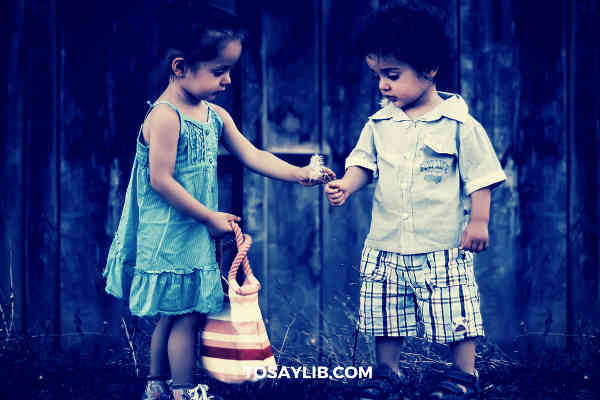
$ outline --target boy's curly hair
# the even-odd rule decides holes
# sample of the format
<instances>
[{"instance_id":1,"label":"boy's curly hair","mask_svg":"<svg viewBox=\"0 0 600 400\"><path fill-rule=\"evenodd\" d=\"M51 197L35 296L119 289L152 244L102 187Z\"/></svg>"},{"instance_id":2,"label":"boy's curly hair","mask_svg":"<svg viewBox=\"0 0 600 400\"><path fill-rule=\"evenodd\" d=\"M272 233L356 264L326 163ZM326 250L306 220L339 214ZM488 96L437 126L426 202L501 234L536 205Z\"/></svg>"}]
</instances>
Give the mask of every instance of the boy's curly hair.
<instances>
[{"instance_id":1,"label":"boy's curly hair","mask_svg":"<svg viewBox=\"0 0 600 400\"><path fill-rule=\"evenodd\" d=\"M409 65L418 72L423 73L436 69L449 60L452 56L449 37L446 31L446 17L444 12L436 7L413 3L402 2L389 4L376 10L367 18L363 28L358 37L358 47L362 55L374 54L378 56L392 56L398 60Z\"/></svg>"}]
</instances>

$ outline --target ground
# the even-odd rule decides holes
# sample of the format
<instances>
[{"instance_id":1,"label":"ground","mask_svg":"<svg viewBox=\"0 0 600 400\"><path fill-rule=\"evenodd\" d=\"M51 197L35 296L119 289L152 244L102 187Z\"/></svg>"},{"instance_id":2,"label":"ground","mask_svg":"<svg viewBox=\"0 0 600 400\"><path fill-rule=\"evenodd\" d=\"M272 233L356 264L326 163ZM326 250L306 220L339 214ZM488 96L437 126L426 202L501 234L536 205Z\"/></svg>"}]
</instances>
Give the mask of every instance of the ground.
<instances>
[{"instance_id":1,"label":"ground","mask_svg":"<svg viewBox=\"0 0 600 400\"><path fill-rule=\"evenodd\" d=\"M6 393L15 393L21 399L139 399L144 385L143 377L147 374L147 358L138 355L134 363L129 341L125 340L117 346L106 346L102 340L85 340L82 334L82 339L91 350L84 352L58 350L52 338L13 338L5 340L0 350L0 381L8 386ZM483 398L492 400L509 399L574 399L585 400L600 399L600 337L592 334L576 337L567 348L546 347L543 338L518 337L508 351L485 341L479 344L476 365L480 373ZM364 380L292 379L266 379L259 382L239 385L228 385L210 379L202 370L198 368L198 379L208 384L210 389L226 399L351 399ZM408 397L420 398L439 377L442 370L447 365L444 348L417 340L406 344L401 364L410 392ZM367 365L364 361L350 360L343 365ZM135 344L141 348L147 344L147 338ZM292 365L292 360L280 360L280 365ZM320 365L328 365L328 360L322 360Z\"/></svg>"}]
</instances>

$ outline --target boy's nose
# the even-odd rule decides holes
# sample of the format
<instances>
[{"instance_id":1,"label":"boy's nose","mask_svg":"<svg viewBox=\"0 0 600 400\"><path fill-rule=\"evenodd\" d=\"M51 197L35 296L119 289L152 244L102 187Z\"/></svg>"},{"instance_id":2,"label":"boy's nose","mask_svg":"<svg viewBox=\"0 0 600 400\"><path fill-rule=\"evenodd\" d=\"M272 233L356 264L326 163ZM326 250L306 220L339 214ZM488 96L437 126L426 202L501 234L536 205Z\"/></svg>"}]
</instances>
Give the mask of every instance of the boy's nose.
<instances>
[{"instance_id":1,"label":"boy's nose","mask_svg":"<svg viewBox=\"0 0 600 400\"><path fill-rule=\"evenodd\" d=\"M379 84L379 90L382 92L388 91L390 88L389 84L384 80L382 79L380 79Z\"/></svg>"}]
</instances>

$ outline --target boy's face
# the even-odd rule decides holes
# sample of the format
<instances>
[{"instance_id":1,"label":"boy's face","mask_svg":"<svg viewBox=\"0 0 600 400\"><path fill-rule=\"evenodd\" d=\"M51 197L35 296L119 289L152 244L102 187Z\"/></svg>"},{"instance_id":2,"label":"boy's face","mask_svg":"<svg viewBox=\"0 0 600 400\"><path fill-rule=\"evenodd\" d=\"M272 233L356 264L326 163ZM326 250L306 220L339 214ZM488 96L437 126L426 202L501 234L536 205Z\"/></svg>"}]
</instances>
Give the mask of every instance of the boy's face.
<instances>
[{"instance_id":1,"label":"boy's face","mask_svg":"<svg viewBox=\"0 0 600 400\"><path fill-rule=\"evenodd\" d=\"M394 56L378 56L374 54L370 54L366 56L366 62L369 67L374 73L379 82L379 89L382 95L389 101L396 106L402 108L406 106L414 107L425 101L427 96L423 96L435 85L431 80L435 75L436 70L426 74L425 76L419 73L409 65L399 61Z\"/></svg>"},{"instance_id":2,"label":"boy's face","mask_svg":"<svg viewBox=\"0 0 600 400\"><path fill-rule=\"evenodd\" d=\"M225 91L231 83L230 72L234 65L240 57L242 49L241 41L236 40L228 42L215 59L208 61L199 63L196 68L187 70L182 83L182 87L191 95L199 99L213 100L219 92Z\"/></svg>"}]
</instances>

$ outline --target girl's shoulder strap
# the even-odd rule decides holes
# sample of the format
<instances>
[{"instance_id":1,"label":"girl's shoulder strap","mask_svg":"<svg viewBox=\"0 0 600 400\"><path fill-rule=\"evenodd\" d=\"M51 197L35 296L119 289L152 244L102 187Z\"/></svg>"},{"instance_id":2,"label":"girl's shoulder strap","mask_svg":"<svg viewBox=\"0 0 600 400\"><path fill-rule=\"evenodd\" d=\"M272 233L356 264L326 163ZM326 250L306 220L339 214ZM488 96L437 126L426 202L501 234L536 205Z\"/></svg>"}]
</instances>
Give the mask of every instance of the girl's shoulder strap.
<instances>
[{"instance_id":1,"label":"girl's shoulder strap","mask_svg":"<svg viewBox=\"0 0 600 400\"><path fill-rule=\"evenodd\" d=\"M179 118L180 122L180 124L183 120L183 116L179 109L174 105L171 103L167 101L161 100L163 101L158 101L153 103L150 101L146 101L149 106L149 108L146 114L146 118L150 112L151 112L153 108L161 104L165 104L167 105L176 112Z\"/></svg>"},{"instance_id":2,"label":"girl's shoulder strap","mask_svg":"<svg viewBox=\"0 0 600 400\"><path fill-rule=\"evenodd\" d=\"M210 120L214 118L218 126L220 130L221 129L223 125L223 120L221 116L213 104L207 101L206 103L208 107L209 113L209 120Z\"/></svg>"},{"instance_id":3,"label":"girl's shoulder strap","mask_svg":"<svg viewBox=\"0 0 600 400\"><path fill-rule=\"evenodd\" d=\"M141 127L140 128L140 133L138 134L141 134L142 129L145 122L145 121L152 110L157 106L161 104L165 104L167 105L177 113L179 119L180 127L180 133L183 126L183 123L184 119L182 114L178 108L170 102L162 100L163 101L159 101L152 103L151 101L147 101L149 108L144 118L144 122L143 122Z\"/></svg>"}]
</instances>

